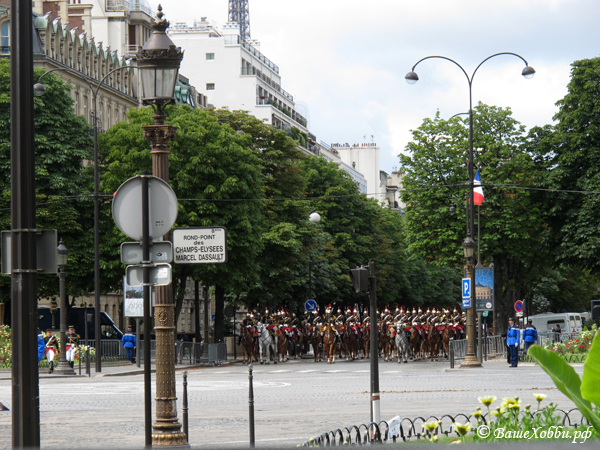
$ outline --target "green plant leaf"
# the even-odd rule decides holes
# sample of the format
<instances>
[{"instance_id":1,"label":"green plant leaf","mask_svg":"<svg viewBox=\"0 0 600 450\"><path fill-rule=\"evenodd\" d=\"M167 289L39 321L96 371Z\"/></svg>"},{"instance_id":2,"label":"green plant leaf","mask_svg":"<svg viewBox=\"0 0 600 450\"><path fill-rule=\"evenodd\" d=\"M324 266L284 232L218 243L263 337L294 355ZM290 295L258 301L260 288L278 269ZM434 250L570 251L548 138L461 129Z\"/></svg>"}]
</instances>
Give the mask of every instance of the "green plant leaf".
<instances>
[{"instance_id":1,"label":"green plant leaf","mask_svg":"<svg viewBox=\"0 0 600 450\"><path fill-rule=\"evenodd\" d=\"M584 367L583 377L581 385L581 393L584 399L594 403L596 406L600 406L600 390L597 389L600 382L600 338L595 337L592 346L587 357Z\"/></svg>"},{"instance_id":2,"label":"green plant leaf","mask_svg":"<svg viewBox=\"0 0 600 450\"><path fill-rule=\"evenodd\" d=\"M595 429L598 432L600 432L600 417L593 412L591 403L582 397L581 388L581 379L574 369L560 357L551 351L545 349L538 345L532 345L527 354L532 357L552 379L559 390L573 401L583 415Z\"/></svg>"}]
</instances>

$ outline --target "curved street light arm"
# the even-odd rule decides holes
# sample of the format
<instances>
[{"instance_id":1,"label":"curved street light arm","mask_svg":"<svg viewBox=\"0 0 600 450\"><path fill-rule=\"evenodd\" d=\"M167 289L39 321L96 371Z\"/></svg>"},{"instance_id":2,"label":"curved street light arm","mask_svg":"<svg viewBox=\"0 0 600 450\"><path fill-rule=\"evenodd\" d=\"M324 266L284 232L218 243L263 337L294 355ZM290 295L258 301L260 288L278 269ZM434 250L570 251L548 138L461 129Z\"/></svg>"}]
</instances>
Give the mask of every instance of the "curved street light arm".
<instances>
[{"instance_id":1,"label":"curved street light arm","mask_svg":"<svg viewBox=\"0 0 600 450\"><path fill-rule=\"evenodd\" d=\"M111 70L99 81L96 82L97 86L95 87L88 81L87 77L80 77L88 86L92 92L93 96L96 97L99 90L104 83L108 76L120 70L131 69L139 69L135 66L123 66ZM84 75L83 73L74 69L70 68L56 68L47 71L41 75L38 79L37 83L40 83L43 78L50 73L61 71L69 72L79 76Z\"/></svg>"},{"instance_id":2,"label":"curved street light arm","mask_svg":"<svg viewBox=\"0 0 600 450\"><path fill-rule=\"evenodd\" d=\"M465 75L469 83L469 85L471 84L471 80L468 75L464 68L461 65L455 61L447 57L441 56L429 56L424 58L423 58L416 63L412 68L411 71L414 72L417 65L419 64L423 61L429 59L437 58L438 59L443 59L449 61L453 63L460 68Z\"/></svg>"},{"instance_id":3,"label":"curved street light arm","mask_svg":"<svg viewBox=\"0 0 600 450\"><path fill-rule=\"evenodd\" d=\"M476 72L485 62L497 56L504 55L511 55L515 56L519 58L524 62L526 66L528 66L528 62L521 56L515 53L509 52L501 52L492 55L486 58L477 66L472 75L470 80L472 84L472 82Z\"/></svg>"}]
</instances>

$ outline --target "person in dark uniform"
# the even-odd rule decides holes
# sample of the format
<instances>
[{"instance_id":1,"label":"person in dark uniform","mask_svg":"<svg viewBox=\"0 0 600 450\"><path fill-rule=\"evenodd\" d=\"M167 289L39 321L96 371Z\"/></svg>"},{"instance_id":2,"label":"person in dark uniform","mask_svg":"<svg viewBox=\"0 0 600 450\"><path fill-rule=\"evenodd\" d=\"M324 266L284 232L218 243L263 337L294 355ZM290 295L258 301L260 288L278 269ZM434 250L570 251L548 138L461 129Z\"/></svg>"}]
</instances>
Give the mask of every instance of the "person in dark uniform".
<instances>
[{"instance_id":1,"label":"person in dark uniform","mask_svg":"<svg viewBox=\"0 0 600 450\"><path fill-rule=\"evenodd\" d=\"M536 342L537 342L538 336L537 331L535 327L532 323L532 319L528 319L528 323L523 332L523 340L525 344L525 351L527 352L530 346Z\"/></svg>"},{"instance_id":2,"label":"person in dark uniform","mask_svg":"<svg viewBox=\"0 0 600 450\"><path fill-rule=\"evenodd\" d=\"M49 374L53 373L54 367L53 360L56 354L58 354L58 342L56 336L52 335L52 330L47 328L47 333L44 339L45 345L45 353L46 357L49 362Z\"/></svg>"},{"instance_id":3,"label":"person in dark uniform","mask_svg":"<svg viewBox=\"0 0 600 450\"><path fill-rule=\"evenodd\" d=\"M75 333L75 328L72 324L69 328L69 332L66 336L66 358L72 369L74 366L74 357L77 350L78 342L80 336Z\"/></svg>"},{"instance_id":4,"label":"person in dark uniform","mask_svg":"<svg viewBox=\"0 0 600 450\"><path fill-rule=\"evenodd\" d=\"M520 338L520 332L517 326L516 326L513 318L509 318L509 326L507 332L507 344L509 348L510 352L511 362L511 367L517 367L518 363L518 354Z\"/></svg>"},{"instance_id":5,"label":"person in dark uniform","mask_svg":"<svg viewBox=\"0 0 600 450\"><path fill-rule=\"evenodd\" d=\"M134 361L133 357L136 346L136 337L133 332L131 326L128 326L126 332L122 338L122 345L126 350L127 358L133 365Z\"/></svg>"}]
</instances>

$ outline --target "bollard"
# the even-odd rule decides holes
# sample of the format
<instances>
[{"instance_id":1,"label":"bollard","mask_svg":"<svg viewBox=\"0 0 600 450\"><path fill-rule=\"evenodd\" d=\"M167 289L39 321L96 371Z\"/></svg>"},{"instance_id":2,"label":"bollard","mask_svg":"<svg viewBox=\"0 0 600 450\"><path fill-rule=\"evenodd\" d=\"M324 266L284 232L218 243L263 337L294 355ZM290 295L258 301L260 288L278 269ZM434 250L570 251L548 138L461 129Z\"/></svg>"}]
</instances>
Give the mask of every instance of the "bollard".
<instances>
[{"instance_id":1,"label":"bollard","mask_svg":"<svg viewBox=\"0 0 600 450\"><path fill-rule=\"evenodd\" d=\"M187 377L187 371L183 371L183 398L182 402L183 406L183 412L182 416L183 426L183 431L186 436L187 441L189 445L189 443L188 412L188 407L187 384L188 386Z\"/></svg>"},{"instance_id":2,"label":"bollard","mask_svg":"<svg viewBox=\"0 0 600 450\"><path fill-rule=\"evenodd\" d=\"M248 367L249 369L249 427L250 447L253 448L255 447L255 437L254 416L254 405L253 382L253 374L252 376L253 366L251 362Z\"/></svg>"},{"instance_id":3,"label":"bollard","mask_svg":"<svg viewBox=\"0 0 600 450\"><path fill-rule=\"evenodd\" d=\"M449 350L450 368L453 369L454 367L454 341L453 343L454 339L452 338L450 338L449 346Z\"/></svg>"},{"instance_id":4,"label":"bollard","mask_svg":"<svg viewBox=\"0 0 600 450\"><path fill-rule=\"evenodd\" d=\"M88 377L91 377L90 358L89 350L89 346L86 346L86 372L88 375Z\"/></svg>"},{"instance_id":5,"label":"bollard","mask_svg":"<svg viewBox=\"0 0 600 450\"><path fill-rule=\"evenodd\" d=\"M81 358L82 360L81 348L79 348L79 374L81 377Z\"/></svg>"}]
</instances>

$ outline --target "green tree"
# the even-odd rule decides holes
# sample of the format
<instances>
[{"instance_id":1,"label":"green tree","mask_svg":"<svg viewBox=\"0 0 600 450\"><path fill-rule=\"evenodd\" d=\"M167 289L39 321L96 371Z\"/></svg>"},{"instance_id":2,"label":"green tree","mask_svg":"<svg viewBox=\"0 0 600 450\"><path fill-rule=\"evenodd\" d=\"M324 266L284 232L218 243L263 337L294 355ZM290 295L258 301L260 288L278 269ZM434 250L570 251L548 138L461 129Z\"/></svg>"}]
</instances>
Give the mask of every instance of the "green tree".
<instances>
[{"instance_id":1,"label":"green tree","mask_svg":"<svg viewBox=\"0 0 600 450\"><path fill-rule=\"evenodd\" d=\"M546 175L545 157L529 146L523 127L512 117L510 109L491 107L479 103L474 110L474 133L475 163L479 168L486 198L481 208L481 239L482 263L489 263L492 256L495 264L496 320L504 324L507 311L516 299L523 298L529 283L536 279L542 270L553 264L543 240L544 230L548 217L548 209L535 192L523 188L539 185ZM461 244L466 236L466 198L468 194L468 176L466 170L468 155L468 122L457 118L443 121L438 113L434 119L426 119L421 127L413 132L413 141L406 146L411 156L401 155L401 163L405 173L403 199L407 205L406 216L409 247L416 257L448 267L454 267L460 273L464 264ZM449 213L449 205L456 204L456 214ZM456 286L456 302L458 303L460 289Z\"/></svg>"},{"instance_id":2,"label":"green tree","mask_svg":"<svg viewBox=\"0 0 600 450\"><path fill-rule=\"evenodd\" d=\"M76 116L73 111L73 101L69 95L71 87L51 73L43 79L47 93L34 99L36 198L37 205L36 212L37 229L56 229L70 251L67 284L67 294L76 295L89 292L92 270L88 264L91 247L87 245L85 231L91 227L91 214L93 208L87 187L88 180L84 174L83 163L91 158L92 143L88 125L84 118ZM0 65L0 203L2 230L10 230L10 179L10 61L2 58ZM58 292L58 277L50 275L39 275L38 280L38 290L40 297L56 296ZM0 281L3 301L10 298L10 277L3 277ZM35 70L34 77L42 76L43 70Z\"/></svg>"},{"instance_id":3,"label":"green tree","mask_svg":"<svg viewBox=\"0 0 600 450\"><path fill-rule=\"evenodd\" d=\"M239 136L228 124L221 124L215 114L209 111L180 106L167 108L167 122L177 127L177 137L172 143L169 159L170 169L170 183L179 200L179 212L176 227L222 226L227 228L228 262L223 264L181 265L176 267L174 275L174 290L179 310L187 277L202 281L206 285L216 286L215 339L223 338L223 309L226 290L234 291L256 281L257 273L253 268L262 246L261 230L264 222L262 194L263 182L258 159L252 149L250 136ZM104 171L101 188L103 192L112 193L125 180L144 171L151 172L150 144L143 137L141 127L152 123L152 112L149 108L129 112L129 123L122 122L111 128L101 141ZM118 261L118 244L126 238L113 228L108 245L103 250L112 254L107 272L116 284L123 273L123 267Z\"/></svg>"}]
</instances>

